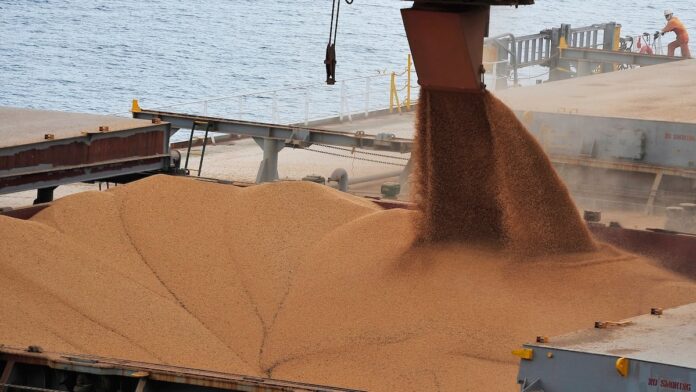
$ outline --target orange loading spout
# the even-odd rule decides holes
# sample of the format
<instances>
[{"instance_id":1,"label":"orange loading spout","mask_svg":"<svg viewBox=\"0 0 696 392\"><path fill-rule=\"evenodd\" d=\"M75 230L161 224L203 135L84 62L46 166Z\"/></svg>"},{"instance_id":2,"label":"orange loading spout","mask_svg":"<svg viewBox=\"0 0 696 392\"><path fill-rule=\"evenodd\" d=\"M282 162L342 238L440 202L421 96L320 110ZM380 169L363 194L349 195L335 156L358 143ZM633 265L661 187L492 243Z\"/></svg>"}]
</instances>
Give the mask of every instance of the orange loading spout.
<instances>
[{"instance_id":1,"label":"orange loading spout","mask_svg":"<svg viewBox=\"0 0 696 392\"><path fill-rule=\"evenodd\" d=\"M504 5L513 6L533 4L533 0L415 0L412 8L402 10L403 20L421 87L429 89L456 91L481 91L486 88L483 79L484 69L482 63L484 38L488 35L490 5Z\"/></svg>"}]
</instances>

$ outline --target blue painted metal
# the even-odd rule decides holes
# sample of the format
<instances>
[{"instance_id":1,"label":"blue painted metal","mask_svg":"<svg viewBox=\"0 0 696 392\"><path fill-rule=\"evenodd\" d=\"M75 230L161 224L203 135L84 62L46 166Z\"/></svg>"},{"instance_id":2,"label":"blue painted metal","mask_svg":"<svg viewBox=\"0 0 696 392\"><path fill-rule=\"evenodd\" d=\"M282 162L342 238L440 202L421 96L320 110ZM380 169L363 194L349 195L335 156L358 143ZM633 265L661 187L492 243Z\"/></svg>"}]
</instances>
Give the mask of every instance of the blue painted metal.
<instances>
[{"instance_id":1,"label":"blue painted metal","mask_svg":"<svg viewBox=\"0 0 696 392\"><path fill-rule=\"evenodd\" d=\"M517 379L522 391L555 392L585 392L589 391L610 392L691 391L696 387L696 349L693 338L696 331L696 302L673 309L653 309L650 314L636 317L620 322L596 322L594 328L550 338L543 343L528 344L523 347L533 351L533 358L521 360ZM628 365L624 368L619 366L618 359Z\"/></svg>"},{"instance_id":2,"label":"blue painted metal","mask_svg":"<svg viewBox=\"0 0 696 392\"><path fill-rule=\"evenodd\" d=\"M547 349L530 345L525 347L535 349L535 359L531 361L522 360L518 380L521 386L527 380L538 380L533 389L527 389L521 388L521 391L558 392L586 392L591 391L604 392L683 391L693 390L696 385L696 369L693 369L643 361L630 361L629 377L625 378L618 374L615 368L615 364L620 355L615 356L586 353L556 349ZM685 385L690 385L690 389L668 388L658 388L662 382ZM651 379L656 381L658 385L649 385ZM548 358L547 353L551 353L552 357Z\"/></svg>"}]
</instances>

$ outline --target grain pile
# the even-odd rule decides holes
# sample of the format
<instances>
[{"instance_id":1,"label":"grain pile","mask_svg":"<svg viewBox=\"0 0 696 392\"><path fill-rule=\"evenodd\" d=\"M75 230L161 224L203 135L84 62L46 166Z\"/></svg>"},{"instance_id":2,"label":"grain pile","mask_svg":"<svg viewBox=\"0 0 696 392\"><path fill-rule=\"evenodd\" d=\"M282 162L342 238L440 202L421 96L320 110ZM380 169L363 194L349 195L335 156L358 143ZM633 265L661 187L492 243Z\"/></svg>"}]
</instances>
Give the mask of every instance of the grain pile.
<instances>
[{"instance_id":1,"label":"grain pile","mask_svg":"<svg viewBox=\"0 0 696 392\"><path fill-rule=\"evenodd\" d=\"M509 109L489 93L472 93L433 91L424 89L421 94L417 124L416 147L417 177L416 196L423 214L419 222L419 241L424 242L447 242L458 241L507 249L526 254L551 254L594 250L595 246L568 193L542 149Z\"/></svg>"},{"instance_id":2,"label":"grain pile","mask_svg":"<svg viewBox=\"0 0 696 392\"><path fill-rule=\"evenodd\" d=\"M0 216L0 289L0 343L15 346L38 344L47 350L95 354L378 391L481 391L516 391L517 362L509 351L539 335L552 335L590 326L597 319L613 320L648 312L650 307L670 307L696 300L696 285L646 261L602 245L596 252L519 259L510 252L482 250L461 244L410 246L417 234L412 225L416 212L403 210L381 211L368 202L313 183L277 183L244 189L159 176L100 193L92 192L65 197L27 222Z\"/></svg>"}]
</instances>

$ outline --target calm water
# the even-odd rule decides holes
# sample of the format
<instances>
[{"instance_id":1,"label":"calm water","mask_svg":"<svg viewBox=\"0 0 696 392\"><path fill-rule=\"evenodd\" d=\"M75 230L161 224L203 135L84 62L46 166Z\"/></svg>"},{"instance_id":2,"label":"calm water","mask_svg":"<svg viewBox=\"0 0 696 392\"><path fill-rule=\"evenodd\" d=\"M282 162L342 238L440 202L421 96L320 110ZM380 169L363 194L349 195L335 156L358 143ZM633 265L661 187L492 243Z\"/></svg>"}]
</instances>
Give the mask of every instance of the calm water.
<instances>
[{"instance_id":1,"label":"calm water","mask_svg":"<svg viewBox=\"0 0 696 392\"><path fill-rule=\"evenodd\" d=\"M331 2L327 0L213 0L186 1L162 0L141 1L131 0L0 0L0 105L108 113L128 110L131 98L140 98L147 106L279 88L285 86L321 83L324 78L323 56L327 39ZM529 34L565 23L580 26L614 20L624 25L624 33L636 34L661 28L664 23L663 8L670 7L690 26L696 27L696 8L691 0L652 0L648 6L643 1L537 0L537 5L519 9L495 8L490 33ZM376 75L379 71L403 68L408 49L398 9L410 3L394 0L356 0L352 6L343 4L338 42L338 77ZM285 97L290 101L298 107L302 106L298 99ZM250 104L243 111L261 110ZM337 86L328 93L339 94Z\"/></svg>"}]
</instances>

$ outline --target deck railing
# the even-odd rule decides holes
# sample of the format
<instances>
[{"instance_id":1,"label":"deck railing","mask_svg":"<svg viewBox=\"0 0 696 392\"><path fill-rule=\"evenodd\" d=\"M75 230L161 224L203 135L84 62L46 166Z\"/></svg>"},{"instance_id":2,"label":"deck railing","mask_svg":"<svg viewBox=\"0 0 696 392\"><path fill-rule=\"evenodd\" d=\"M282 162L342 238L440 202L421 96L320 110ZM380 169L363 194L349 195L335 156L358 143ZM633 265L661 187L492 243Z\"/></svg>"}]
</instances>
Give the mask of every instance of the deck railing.
<instances>
[{"instance_id":1,"label":"deck railing","mask_svg":"<svg viewBox=\"0 0 696 392\"><path fill-rule=\"evenodd\" d=\"M613 22L576 28L572 29L570 25L564 24L559 28L548 29L536 34L515 37L510 33L487 39L486 44L494 48L497 55L487 61L507 61L508 67L498 66L498 77L508 77L512 71L513 86L518 84L518 69L535 66L543 66L551 68L557 68L559 64L559 48L565 46L577 48L585 48L615 50L618 46L620 31L621 26Z\"/></svg>"}]
</instances>

